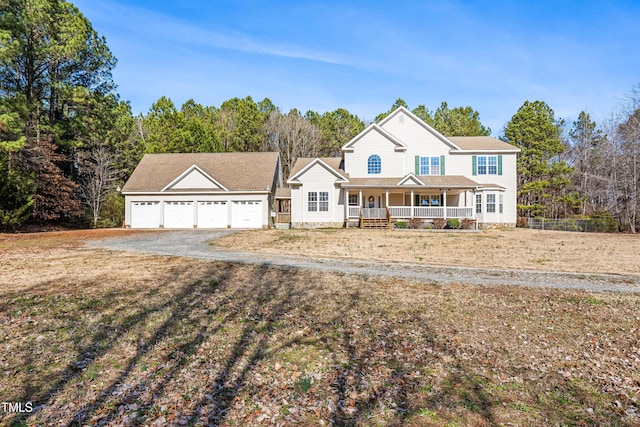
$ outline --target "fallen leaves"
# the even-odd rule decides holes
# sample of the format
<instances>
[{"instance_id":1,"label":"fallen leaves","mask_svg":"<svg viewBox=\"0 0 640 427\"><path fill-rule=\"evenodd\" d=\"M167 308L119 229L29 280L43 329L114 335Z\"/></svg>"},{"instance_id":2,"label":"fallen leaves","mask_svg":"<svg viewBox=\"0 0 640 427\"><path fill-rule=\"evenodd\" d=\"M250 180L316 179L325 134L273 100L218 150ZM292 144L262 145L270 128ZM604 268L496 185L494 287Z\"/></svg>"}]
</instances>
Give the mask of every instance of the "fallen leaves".
<instances>
[{"instance_id":1,"label":"fallen leaves","mask_svg":"<svg viewBox=\"0 0 640 427\"><path fill-rule=\"evenodd\" d=\"M592 424L639 423L640 373L640 341L638 332L640 301L636 295L592 294L584 292L484 286L435 286L407 281L364 278L281 269L64 248L40 248L37 253L18 247L1 255L30 262L32 276L18 280L22 267L7 263L7 286L0 290L0 401L36 401L39 411L25 417L27 424L174 425L328 425L332 424L485 425L512 422L518 424L570 424L577 418ZM10 423L18 417L14 414L1 421Z\"/></svg>"}]
</instances>

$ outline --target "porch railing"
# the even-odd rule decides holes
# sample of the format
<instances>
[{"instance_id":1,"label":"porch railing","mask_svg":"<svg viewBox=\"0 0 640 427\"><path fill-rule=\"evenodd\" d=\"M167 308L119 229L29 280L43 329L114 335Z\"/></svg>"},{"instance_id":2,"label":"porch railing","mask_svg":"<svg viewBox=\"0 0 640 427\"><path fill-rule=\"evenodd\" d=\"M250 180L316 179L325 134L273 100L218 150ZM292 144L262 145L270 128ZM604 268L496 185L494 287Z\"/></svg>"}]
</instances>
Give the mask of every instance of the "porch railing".
<instances>
[{"instance_id":1,"label":"porch railing","mask_svg":"<svg viewBox=\"0 0 640 427\"><path fill-rule=\"evenodd\" d=\"M423 218L427 219L432 218L473 218L473 207L446 207L398 206L389 206L389 213L392 218ZM386 208L361 208L357 206L348 206L348 218L359 218L362 209L363 218L381 218L386 217ZM374 215L383 215L381 216L372 216Z\"/></svg>"},{"instance_id":2,"label":"porch railing","mask_svg":"<svg viewBox=\"0 0 640 427\"><path fill-rule=\"evenodd\" d=\"M469 218L473 218L473 207L424 207L390 206L389 211L392 218Z\"/></svg>"},{"instance_id":3,"label":"porch railing","mask_svg":"<svg viewBox=\"0 0 640 427\"><path fill-rule=\"evenodd\" d=\"M359 218L360 214L360 207L358 206L349 206L348 209L348 217L351 218Z\"/></svg>"},{"instance_id":4,"label":"porch railing","mask_svg":"<svg viewBox=\"0 0 640 427\"><path fill-rule=\"evenodd\" d=\"M362 217L367 219L382 218L387 218L387 209L385 208L363 208L362 211Z\"/></svg>"}]
</instances>

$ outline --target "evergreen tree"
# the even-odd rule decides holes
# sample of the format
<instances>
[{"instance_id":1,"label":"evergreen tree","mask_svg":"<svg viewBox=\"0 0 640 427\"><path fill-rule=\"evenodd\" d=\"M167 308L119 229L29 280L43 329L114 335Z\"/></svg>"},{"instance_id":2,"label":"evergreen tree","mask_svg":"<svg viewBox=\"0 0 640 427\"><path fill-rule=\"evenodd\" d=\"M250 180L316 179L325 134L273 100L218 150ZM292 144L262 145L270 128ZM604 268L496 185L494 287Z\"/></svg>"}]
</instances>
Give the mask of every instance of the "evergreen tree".
<instances>
[{"instance_id":1,"label":"evergreen tree","mask_svg":"<svg viewBox=\"0 0 640 427\"><path fill-rule=\"evenodd\" d=\"M521 152L518 158L517 168L518 176L518 207L520 216L533 216L551 214L550 206L557 201L553 197L558 195L558 189L566 185L567 175L571 173L571 168L565 162L560 160L559 156L566 150L561 138L561 127L563 122L555 119L553 110L543 101L525 102L504 129L504 140L520 148Z\"/></svg>"},{"instance_id":2,"label":"evergreen tree","mask_svg":"<svg viewBox=\"0 0 640 427\"><path fill-rule=\"evenodd\" d=\"M11 140L12 148L21 147L11 151L8 157L10 174L17 179L34 180L36 193L33 199L33 217L39 222L73 217L79 213L75 184L70 178L76 176L77 150L82 149L83 142L77 139L88 116L79 113L78 105L93 97L106 95L115 88L110 73L117 62L107 47L105 40L94 31L90 23L73 4L63 0L7 0L0 3L0 98L4 120L7 114L22 123L16 138L3 139L5 147ZM29 198L15 197L14 204L21 200L28 204Z\"/></svg>"}]
</instances>

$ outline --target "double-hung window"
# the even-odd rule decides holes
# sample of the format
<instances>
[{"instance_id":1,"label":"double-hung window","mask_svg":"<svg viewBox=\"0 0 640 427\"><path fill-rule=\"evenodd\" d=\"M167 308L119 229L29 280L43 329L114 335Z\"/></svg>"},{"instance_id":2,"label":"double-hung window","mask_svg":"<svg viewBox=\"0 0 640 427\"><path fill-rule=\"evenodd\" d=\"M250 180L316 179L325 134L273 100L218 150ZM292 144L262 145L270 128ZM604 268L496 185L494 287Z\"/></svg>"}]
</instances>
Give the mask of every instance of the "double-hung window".
<instances>
[{"instance_id":1,"label":"double-hung window","mask_svg":"<svg viewBox=\"0 0 640 427\"><path fill-rule=\"evenodd\" d=\"M482 212L482 194L476 194L475 201L475 206L476 214L481 214Z\"/></svg>"},{"instance_id":2,"label":"double-hung window","mask_svg":"<svg viewBox=\"0 0 640 427\"><path fill-rule=\"evenodd\" d=\"M477 156L477 160L474 161L474 165L475 169L474 174L481 175L501 175L501 160L498 158L501 156ZM476 159L475 155L473 159ZM476 162L477 161L477 167L475 162Z\"/></svg>"},{"instance_id":3,"label":"double-hung window","mask_svg":"<svg viewBox=\"0 0 640 427\"><path fill-rule=\"evenodd\" d=\"M311 212L316 212L318 209L318 193L316 192L309 192L308 195L308 211Z\"/></svg>"},{"instance_id":4,"label":"double-hung window","mask_svg":"<svg viewBox=\"0 0 640 427\"><path fill-rule=\"evenodd\" d=\"M329 208L329 201L328 192L319 192L319 211L322 212L328 212Z\"/></svg>"},{"instance_id":5,"label":"double-hung window","mask_svg":"<svg viewBox=\"0 0 640 427\"><path fill-rule=\"evenodd\" d=\"M478 175L486 175L487 173L487 156L478 156L478 158L477 171Z\"/></svg>"},{"instance_id":6,"label":"double-hung window","mask_svg":"<svg viewBox=\"0 0 640 427\"><path fill-rule=\"evenodd\" d=\"M486 201L486 212L489 213L495 213L496 211L496 195L494 194L487 194Z\"/></svg>"},{"instance_id":7,"label":"double-hung window","mask_svg":"<svg viewBox=\"0 0 640 427\"><path fill-rule=\"evenodd\" d=\"M308 193L308 212L329 212L329 197L328 192L318 192L312 191Z\"/></svg>"},{"instance_id":8,"label":"double-hung window","mask_svg":"<svg viewBox=\"0 0 640 427\"><path fill-rule=\"evenodd\" d=\"M489 171L487 171L489 175L497 175L498 173L498 169L497 164L498 166L497 156L487 156L488 170Z\"/></svg>"},{"instance_id":9,"label":"double-hung window","mask_svg":"<svg viewBox=\"0 0 640 427\"><path fill-rule=\"evenodd\" d=\"M431 157L427 156L425 157L420 157L419 164L419 169L420 175L440 175L441 171L440 158L439 156L435 156Z\"/></svg>"}]
</instances>

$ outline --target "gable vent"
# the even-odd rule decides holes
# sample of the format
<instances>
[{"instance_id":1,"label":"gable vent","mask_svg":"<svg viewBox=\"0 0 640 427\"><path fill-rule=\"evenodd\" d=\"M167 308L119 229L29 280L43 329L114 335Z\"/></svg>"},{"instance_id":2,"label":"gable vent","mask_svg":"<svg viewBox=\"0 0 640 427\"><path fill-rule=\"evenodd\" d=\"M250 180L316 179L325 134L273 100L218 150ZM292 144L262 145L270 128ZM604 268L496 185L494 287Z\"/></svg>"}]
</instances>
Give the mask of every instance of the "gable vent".
<instances>
[{"instance_id":1,"label":"gable vent","mask_svg":"<svg viewBox=\"0 0 640 427\"><path fill-rule=\"evenodd\" d=\"M404 123L405 116L402 114L400 114L398 118L399 118L399 123Z\"/></svg>"}]
</instances>

